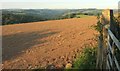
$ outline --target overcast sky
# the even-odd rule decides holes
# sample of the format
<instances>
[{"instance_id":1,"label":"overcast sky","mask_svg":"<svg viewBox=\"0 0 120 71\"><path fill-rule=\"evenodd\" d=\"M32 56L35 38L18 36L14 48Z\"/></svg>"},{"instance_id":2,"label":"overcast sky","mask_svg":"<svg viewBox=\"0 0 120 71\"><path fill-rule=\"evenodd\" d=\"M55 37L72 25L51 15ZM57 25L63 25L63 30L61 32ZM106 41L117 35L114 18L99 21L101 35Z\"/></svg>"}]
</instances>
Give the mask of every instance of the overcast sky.
<instances>
[{"instance_id":1,"label":"overcast sky","mask_svg":"<svg viewBox=\"0 0 120 71\"><path fill-rule=\"evenodd\" d=\"M1 7L0 8L8 8L6 9L11 8L18 8L27 9L25 8L30 9L42 9L40 8L45 9L43 8L52 9L74 9L89 8L93 8L104 9L113 8L111 9L116 8L116 9L118 8L118 4L119 0L1 0L0 3L1 3Z\"/></svg>"}]
</instances>

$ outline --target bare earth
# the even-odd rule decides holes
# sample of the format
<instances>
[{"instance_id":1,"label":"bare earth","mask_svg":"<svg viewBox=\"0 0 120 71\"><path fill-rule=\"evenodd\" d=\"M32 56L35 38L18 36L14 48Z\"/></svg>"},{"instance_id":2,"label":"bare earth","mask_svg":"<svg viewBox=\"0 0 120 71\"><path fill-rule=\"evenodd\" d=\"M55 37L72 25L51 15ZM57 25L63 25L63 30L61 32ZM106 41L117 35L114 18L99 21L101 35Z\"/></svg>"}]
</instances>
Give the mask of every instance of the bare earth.
<instances>
[{"instance_id":1,"label":"bare earth","mask_svg":"<svg viewBox=\"0 0 120 71\"><path fill-rule=\"evenodd\" d=\"M3 51L3 68L8 69L19 69L34 68L38 68L45 67L50 64L54 64L57 67L63 67L68 63L72 63L76 57L77 54L81 52L84 47L88 45L93 46L96 44L95 35L97 33L91 26L96 24L97 20L96 17L92 16L91 17L79 18L70 19L60 20L51 21L41 22L36 22L24 24L8 25L2 27L3 45L2 49Z\"/></svg>"}]
</instances>

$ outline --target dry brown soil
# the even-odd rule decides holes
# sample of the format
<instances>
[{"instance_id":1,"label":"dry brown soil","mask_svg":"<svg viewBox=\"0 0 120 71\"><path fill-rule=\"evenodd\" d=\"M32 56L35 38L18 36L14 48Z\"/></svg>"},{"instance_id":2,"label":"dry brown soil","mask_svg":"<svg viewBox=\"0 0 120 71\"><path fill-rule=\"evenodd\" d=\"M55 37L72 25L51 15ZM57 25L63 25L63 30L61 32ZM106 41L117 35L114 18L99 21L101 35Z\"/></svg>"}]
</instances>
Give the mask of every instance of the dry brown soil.
<instances>
[{"instance_id":1,"label":"dry brown soil","mask_svg":"<svg viewBox=\"0 0 120 71\"><path fill-rule=\"evenodd\" d=\"M92 16L91 17L79 18L70 19L49 21L41 22L35 22L31 23L11 25L7 25L2 27L3 46L2 48L3 54L2 53L3 59L3 68L8 69L20 69L33 68L37 68L46 67L47 65L52 64L59 68L59 67L63 67L68 63L72 63L76 57L77 54L80 53L85 46L89 45L93 46L96 45L95 35L97 32L91 26L95 25L97 21L96 17Z\"/></svg>"}]
</instances>

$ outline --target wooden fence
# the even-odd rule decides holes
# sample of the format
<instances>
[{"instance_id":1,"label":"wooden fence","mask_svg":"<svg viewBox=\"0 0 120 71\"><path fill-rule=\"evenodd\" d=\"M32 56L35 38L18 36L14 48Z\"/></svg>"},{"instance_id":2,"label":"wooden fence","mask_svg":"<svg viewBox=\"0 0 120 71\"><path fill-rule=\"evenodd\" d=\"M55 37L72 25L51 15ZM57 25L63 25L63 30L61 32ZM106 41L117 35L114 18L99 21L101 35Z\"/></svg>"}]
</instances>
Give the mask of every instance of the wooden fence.
<instances>
[{"instance_id":1,"label":"wooden fence","mask_svg":"<svg viewBox=\"0 0 120 71\"><path fill-rule=\"evenodd\" d=\"M100 19L101 19L102 27L103 25L102 31L102 35L99 36L102 38L99 38L99 43L98 54L97 65L96 65L98 69L107 69L115 71L120 71L120 28L119 23L115 17L114 18L113 10L104 10L102 13L102 15Z\"/></svg>"}]
</instances>

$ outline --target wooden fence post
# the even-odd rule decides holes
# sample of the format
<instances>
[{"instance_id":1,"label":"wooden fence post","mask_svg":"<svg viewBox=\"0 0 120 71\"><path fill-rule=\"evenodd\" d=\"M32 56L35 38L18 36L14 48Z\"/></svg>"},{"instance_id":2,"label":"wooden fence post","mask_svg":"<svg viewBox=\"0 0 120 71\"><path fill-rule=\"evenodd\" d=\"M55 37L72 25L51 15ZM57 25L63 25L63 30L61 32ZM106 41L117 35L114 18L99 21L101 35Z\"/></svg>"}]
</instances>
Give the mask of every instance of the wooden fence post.
<instances>
[{"instance_id":1,"label":"wooden fence post","mask_svg":"<svg viewBox=\"0 0 120 71\"><path fill-rule=\"evenodd\" d=\"M102 69L103 61L103 35L101 33L98 39L99 40L98 43L99 41L98 46L97 59L96 68L98 69Z\"/></svg>"},{"instance_id":2,"label":"wooden fence post","mask_svg":"<svg viewBox=\"0 0 120 71\"><path fill-rule=\"evenodd\" d=\"M98 49L98 55L97 64L97 68L102 69L106 69L106 66L107 62L106 64L107 60L107 40L108 38L107 37L108 33L107 35L108 31L107 33L107 28L104 27L108 27L108 26L110 23L110 10L104 10L102 13L101 19L102 27L102 32L100 34L99 38L99 42L98 46L99 44Z\"/></svg>"},{"instance_id":3,"label":"wooden fence post","mask_svg":"<svg viewBox=\"0 0 120 71\"><path fill-rule=\"evenodd\" d=\"M103 17L102 15L103 19L103 22L102 20L103 26L103 65L102 69L106 69L107 65L106 61L107 63L107 52L108 54L107 49L108 45L107 47L108 34L108 29L110 22L110 10L106 9L108 10L104 10L102 13Z\"/></svg>"}]
</instances>

